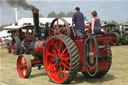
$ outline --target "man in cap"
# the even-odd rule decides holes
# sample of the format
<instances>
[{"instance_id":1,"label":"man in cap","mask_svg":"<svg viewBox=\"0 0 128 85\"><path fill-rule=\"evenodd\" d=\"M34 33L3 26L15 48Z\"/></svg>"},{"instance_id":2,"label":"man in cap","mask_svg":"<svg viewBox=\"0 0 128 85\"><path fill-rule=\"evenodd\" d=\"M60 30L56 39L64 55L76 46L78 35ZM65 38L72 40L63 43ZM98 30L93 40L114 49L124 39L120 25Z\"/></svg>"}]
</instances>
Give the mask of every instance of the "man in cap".
<instances>
[{"instance_id":1,"label":"man in cap","mask_svg":"<svg viewBox=\"0 0 128 85\"><path fill-rule=\"evenodd\" d=\"M80 8L78 7L75 8L75 13L73 14L72 21L72 25L75 24L76 33L77 35L81 35L83 30L84 30L85 26L84 25L84 17L83 13L80 12Z\"/></svg>"}]
</instances>

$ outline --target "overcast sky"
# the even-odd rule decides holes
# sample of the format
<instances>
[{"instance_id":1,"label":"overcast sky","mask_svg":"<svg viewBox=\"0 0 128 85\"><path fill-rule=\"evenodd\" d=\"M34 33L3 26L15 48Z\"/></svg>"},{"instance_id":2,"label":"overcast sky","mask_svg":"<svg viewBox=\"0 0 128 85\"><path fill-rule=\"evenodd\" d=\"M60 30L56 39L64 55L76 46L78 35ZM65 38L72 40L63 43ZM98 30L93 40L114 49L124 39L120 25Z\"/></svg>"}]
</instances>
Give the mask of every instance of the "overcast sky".
<instances>
[{"instance_id":1,"label":"overcast sky","mask_svg":"<svg viewBox=\"0 0 128 85\"><path fill-rule=\"evenodd\" d=\"M81 13L82 11L85 16L86 16L89 21L91 21L91 11L96 10L98 12L98 16L99 16L101 20L109 21L114 20L120 23L123 22L124 22L128 21L128 0L27 0L28 3L34 5L38 8L40 9L40 13L44 16L47 17L48 13L52 11L54 11L58 13L61 11L67 12L74 11L74 8L78 6L81 8ZM14 8L11 7L7 4L5 3L1 4L0 2L1 6L0 4L0 25L2 25L12 23L15 21L15 12ZM31 11L25 11L22 9L18 9L18 17L19 19L23 17L32 17L32 15Z\"/></svg>"}]
</instances>

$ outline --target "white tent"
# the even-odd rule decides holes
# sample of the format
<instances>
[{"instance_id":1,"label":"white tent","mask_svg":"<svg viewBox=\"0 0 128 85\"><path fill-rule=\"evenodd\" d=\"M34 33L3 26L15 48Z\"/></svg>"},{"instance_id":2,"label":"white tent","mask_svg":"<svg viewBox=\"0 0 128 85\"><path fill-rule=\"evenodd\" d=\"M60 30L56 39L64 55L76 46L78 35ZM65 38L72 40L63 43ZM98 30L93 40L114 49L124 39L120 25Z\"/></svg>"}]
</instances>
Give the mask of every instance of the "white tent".
<instances>
[{"instance_id":1,"label":"white tent","mask_svg":"<svg viewBox=\"0 0 128 85\"><path fill-rule=\"evenodd\" d=\"M9 26L4 27L5 30L12 29L18 29L26 25L27 24L34 25L33 20L33 18L20 18L22 19L18 20L18 25L17 26L14 24L13 24ZM47 22L50 23L56 18L39 18L40 25L41 24L46 24ZM64 18L71 27L72 22L72 18L70 17L63 17L63 20ZM59 24L65 24L61 21L59 21ZM84 22L87 23L87 21ZM56 24L56 23L55 22L55 24Z\"/></svg>"},{"instance_id":2,"label":"white tent","mask_svg":"<svg viewBox=\"0 0 128 85\"><path fill-rule=\"evenodd\" d=\"M3 38L1 37L6 37L10 35L7 33L7 30L4 30L0 32L0 37Z\"/></svg>"}]
</instances>

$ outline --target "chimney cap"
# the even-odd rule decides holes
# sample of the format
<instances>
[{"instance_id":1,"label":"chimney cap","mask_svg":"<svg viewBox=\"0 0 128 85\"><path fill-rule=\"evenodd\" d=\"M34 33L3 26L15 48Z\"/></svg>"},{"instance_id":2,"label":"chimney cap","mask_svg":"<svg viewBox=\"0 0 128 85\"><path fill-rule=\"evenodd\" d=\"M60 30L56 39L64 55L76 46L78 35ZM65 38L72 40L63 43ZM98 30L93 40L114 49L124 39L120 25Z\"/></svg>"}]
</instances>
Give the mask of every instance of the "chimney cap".
<instances>
[{"instance_id":1,"label":"chimney cap","mask_svg":"<svg viewBox=\"0 0 128 85\"><path fill-rule=\"evenodd\" d=\"M33 11L31 12L35 13L39 13L39 9L36 8L31 10Z\"/></svg>"}]
</instances>

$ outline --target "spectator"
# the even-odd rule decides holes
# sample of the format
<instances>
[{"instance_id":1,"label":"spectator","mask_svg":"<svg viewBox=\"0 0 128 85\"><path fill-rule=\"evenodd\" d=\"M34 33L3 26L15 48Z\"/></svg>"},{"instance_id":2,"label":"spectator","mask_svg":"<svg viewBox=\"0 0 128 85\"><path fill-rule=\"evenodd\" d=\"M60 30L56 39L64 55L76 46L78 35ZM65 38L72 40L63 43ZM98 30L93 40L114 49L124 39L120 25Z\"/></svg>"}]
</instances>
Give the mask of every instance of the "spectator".
<instances>
[{"instance_id":1,"label":"spectator","mask_svg":"<svg viewBox=\"0 0 128 85\"><path fill-rule=\"evenodd\" d=\"M100 34L101 32L101 27L100 20L97 15L97 12L96 11L92 11L92 34Z\"/></svg>"},{"instance_id":2,"label":"spectator","mask_svg":"<svg viewBox=\"0 0 128 85\"><path fill-rule=\"evenodd\" d=\"M121 37L123 37L124 29L124 27L121 23L119 29Z\"/></svg>"}]
</instances>

